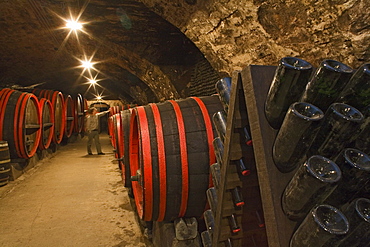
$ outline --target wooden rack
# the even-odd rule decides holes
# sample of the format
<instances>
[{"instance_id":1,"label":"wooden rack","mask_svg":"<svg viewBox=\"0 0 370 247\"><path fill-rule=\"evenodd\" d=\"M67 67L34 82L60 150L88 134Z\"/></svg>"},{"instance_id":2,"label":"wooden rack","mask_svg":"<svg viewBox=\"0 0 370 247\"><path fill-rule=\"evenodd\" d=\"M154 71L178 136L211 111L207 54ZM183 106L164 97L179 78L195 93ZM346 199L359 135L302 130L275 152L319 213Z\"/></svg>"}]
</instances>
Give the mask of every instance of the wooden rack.
<instances>
[{"instance_id":1,"label":"wooden rack","mask_svg":"<svg viewBox=\"0 0 370 247\"><path fill-rule=\"evenodd\" d=\"M262 205L258 179L253 150L253 147L245 145L242 132L244 127L249 125L248 117L242 79L240 71L235 71L232 76L232 81L230 99L227 117L227 126L224 144L223 161L221 167L221 177L219 186L217 190L218 205L215 215L215 229L213 235L212 246L224 246L223 244L228 238L232 240L233 247L244 246L256 246L260 247L267 246L266 230L264 225ZM236 186L242 187L242 194L245 204L242 208L233 207L233 203L229 191ZM232 234L229 227L227 219L231 214L237 215L237 220L243 230L237 234ZM242 176L232 161L242 159L250 168L251 174L247 176Z\"/></svg>"},{"instance_id":2,"label":"wooden rack","mask_svg":"<svg viewBox=\"0 0 370 247\"><path fill-rule=\"evenodd\" d=\"M270 127L265 117L264 110L265 100L276 69L276 66L267 66L251 65L240 71L235 71L232 76L232 84L228 115L227 116L227 129L224 143L223 166L221 166L221 178L219 188L217 192L218 198L217 212L215 218L215 229L212 242L214 246L224 246L220 243L227 238L242 240L233 242L233 246L255 246L284 247L289 246L289 242L296 226L295 222L289 220L284 214L281 208L281 196L287 184L295 172L283 174L276 169L272 157L272 149L277 131ZM246 157L251 168L252 174L246 177L239 177L242 183L245 205L243 209L242 226L243 236L233 236L228 233L229 229L224 219L231 212L224 209L229 202L228 189L235 184L235 169L230 161L242 157ZM245 126L249 125L253 142L253 149L246 149L240 142L240 136L236 130ZM263 212L265 227L259 228L254 227L256 223L253 215L260 207Z\"/></svg>"},{"instance_id":3,"label":"wooden rack","mask_svg":"<svg viewBox=\"0 0 370 247\"><path fill-rule=\"evenodd\" d=\"M284 214L281 208L281 196L287 184L293 175L295 171L286 174L279 172L274 163L272 157L272 149L275 138L278 132L270 127L265 117L264 110L265 100L276 69L276 66L264 66L252 65L243 69L241 73L243 81L243 86L248 112L250 128L253 139L255 157L260 189L261 193L269 247L284 247L289 246L289 241L296 225L296 223L288 219Z\"/></svg>"}]
</instances>

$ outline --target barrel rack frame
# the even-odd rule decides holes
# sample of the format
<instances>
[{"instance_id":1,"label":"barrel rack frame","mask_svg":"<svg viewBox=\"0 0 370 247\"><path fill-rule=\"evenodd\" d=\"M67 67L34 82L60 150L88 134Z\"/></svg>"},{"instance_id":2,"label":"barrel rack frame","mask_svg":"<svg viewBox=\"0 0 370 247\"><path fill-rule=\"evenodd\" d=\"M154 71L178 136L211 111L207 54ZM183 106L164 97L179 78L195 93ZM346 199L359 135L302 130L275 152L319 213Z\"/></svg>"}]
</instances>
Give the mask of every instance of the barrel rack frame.
<instances>
[{"instance_id":1,"label":"barrel rack frame","mask_svg":"<svg viewBox=\"0 0 370 247\"><path fill-rule=\"evenodd\" d=\"M284 214L281 208L281 195L295 171L283 175L275 166L272 157L272 148L277 132L267 122L264 112L264 103L277 66L250 65L239 71L234 71L232 75L232 82L226 133L224 144L223 163L219 188L217 192L218 202L215 220L215 229L212 242L214 246L224 246L220 243L228 237L233 239L233 246L255 246L284 247L289 246L289 242L294 230L297 226L295 222L289 220ZM225 218L230 214L230 199L227 190L236 185L235 169L231 161L239 158L241 154L245 155L245 151L239 143L240 137L235 130L241 128L244 123L249 125L253 143L252 154L247 152L248 159L252 174L241 179L245 204L243 211L242 237L225 234L225 228L229 231L227 222ZM260 206L263 211L263 219L264 227L259 229L250 226L255 224L250 214ZM248 191L253 189L257 186L259 193L253 193L248 197ZM247 192L247 198L244 197Z\"/></svg>"}]
</instances>

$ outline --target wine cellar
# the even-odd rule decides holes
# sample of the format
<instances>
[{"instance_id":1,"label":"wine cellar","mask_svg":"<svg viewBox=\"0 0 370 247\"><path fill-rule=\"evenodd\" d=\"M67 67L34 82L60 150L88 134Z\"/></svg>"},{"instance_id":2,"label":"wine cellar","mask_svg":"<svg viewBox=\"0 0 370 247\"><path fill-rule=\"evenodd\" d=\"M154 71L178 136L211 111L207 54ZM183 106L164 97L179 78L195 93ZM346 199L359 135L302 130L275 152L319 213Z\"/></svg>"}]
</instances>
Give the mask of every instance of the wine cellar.
<instances>
[{"instance_id":1,"label":"wine cellar","mask_svg":"<svg viewBox=\"0 0 370 247\"><path fill-rule=\"evenodd\" d=\"M0 75L0 214L3 224L3 237L0 246L22 246L251 247L370 247L370 94L369 15L362 10L370 6L365 0L344 1L237 1L143 0L113 1L85 0L51 1L19 0L16 4L6 1L0 3L2 16Z\"/></svg>"}]
</instances>

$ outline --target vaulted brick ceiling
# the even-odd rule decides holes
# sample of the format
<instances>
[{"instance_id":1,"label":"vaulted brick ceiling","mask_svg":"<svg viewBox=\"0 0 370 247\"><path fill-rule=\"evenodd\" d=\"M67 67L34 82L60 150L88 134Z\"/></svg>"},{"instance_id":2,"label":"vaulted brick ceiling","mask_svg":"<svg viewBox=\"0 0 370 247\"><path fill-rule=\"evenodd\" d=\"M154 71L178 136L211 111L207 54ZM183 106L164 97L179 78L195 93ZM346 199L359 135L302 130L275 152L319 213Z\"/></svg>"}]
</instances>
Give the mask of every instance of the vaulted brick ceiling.
<instances>
[{"instance_id":1,"label":"vaulted brick ceiling","mask_svg":"<svg viewBox=\"0 0 370 247\"><path fill-rule=\"evenodd\" d=\"M66 94L83 93L87 99L92 99L96 93L102 93L108 99L121 99L125 101L135 103L141 94L145 95L143 102L155 102L170 98L180 98L179 92L184 89L189 77L189 72L196 62L203 57L199 50L175 27L137 1L100 0L82 1L64 0L20 0L16 1L0 1L0 86L4 87L16 85L20 88L42 83L37 87L58 90ZM60 27L65 26L65 19L72 17L80 16L80 21L87 23L83 27L84 32L79 32L77 37L74 33L68 34L69 30ZM90 59L99 63L93 65L98 71L92 70L91 74L79 67L79 60ZM86 79L91 76L99 80L99 86L90 89Z\"/></svg>"},{"instance_id":2,"label":"vaulted brick ceiling","mask_svg":"<svg viewBox=\"0 0 370 247\"><path fill-rule=\"evenodd\" d=\"M309 1L305 0L288 1L274 0L201 0L20 0L1 0L0 8L0 87L16 85L27 86L42 83L39 87L58 90L68 94L81 93L91 100L96 93L102 93L108 98L119 98L130 103L144 104L183 97L214 94L214 83L221 77L226 76L251 64L268 65L276 65L281 58L287 56L301 57L317 67L323 59L330 58L347 64L355 69L370 61L370 16L367 10L370 6L370 0ZM99 71L97 78L101 87L88 89L87 81L88 73L81 75L82 69L77 67L85 55L87 59L94 55L93 61L99 61L95 66ZM59 28L65 26L63 19L70 18L71 14L79 17L84 23L84 33L79 33L78 38L72 34L67 38L68 30ZM97 76L94 70L90 76Z\"/></svg>"}]
</instances>

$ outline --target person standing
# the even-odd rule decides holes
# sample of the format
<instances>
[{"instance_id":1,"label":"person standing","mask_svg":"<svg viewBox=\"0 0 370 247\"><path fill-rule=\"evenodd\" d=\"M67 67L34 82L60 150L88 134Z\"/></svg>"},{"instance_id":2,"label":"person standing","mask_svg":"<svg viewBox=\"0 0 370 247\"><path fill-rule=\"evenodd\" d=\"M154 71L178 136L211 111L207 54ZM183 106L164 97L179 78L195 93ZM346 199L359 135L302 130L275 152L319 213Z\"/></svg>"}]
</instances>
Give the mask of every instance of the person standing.
<instances>
[{"instance_id":1,"label":"person standing","mask_svg":"<svg viewBox=\"0 0 370 247\"><path fill-rule=\"evenodd\" d=\"M104 155L103 151L102 153L99 137L99 118L109 112L109 110L102 112L98 113L96 107L92 107L88 109L87 113L88 113L85 118L85 124L86 128L85 129L88 135L87 148L88 155L92 155L91 145L92 145L93 140L94 140L96 148L98 155Z\"/></svg>"}]
</instances>

